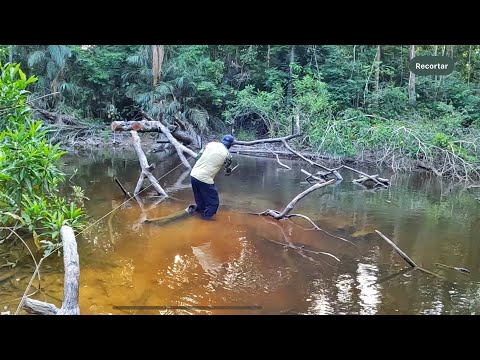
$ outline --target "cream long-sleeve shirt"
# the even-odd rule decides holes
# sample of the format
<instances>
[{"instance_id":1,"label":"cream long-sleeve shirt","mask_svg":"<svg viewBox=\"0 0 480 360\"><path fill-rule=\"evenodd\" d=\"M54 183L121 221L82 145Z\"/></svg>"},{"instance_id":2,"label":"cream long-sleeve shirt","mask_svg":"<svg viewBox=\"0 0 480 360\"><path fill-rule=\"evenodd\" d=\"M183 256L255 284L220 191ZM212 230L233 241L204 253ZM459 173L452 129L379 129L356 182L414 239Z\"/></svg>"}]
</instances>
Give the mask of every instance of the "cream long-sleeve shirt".
<instances>
[{"instance_id":1,"label":"cream long-sleeve shirt","mask_svg":"<svg viewBox=\"0 0 480 360\"><path fill-rule=\"evenodd\" d=\"M197 161L191 171L190 175L198 180L208 184L214 184L214 178L228 159L232 160L232 156L226 147L222 143L218 142L209 142L206 146L201 157Z\"/></svg>"}]
</instances>

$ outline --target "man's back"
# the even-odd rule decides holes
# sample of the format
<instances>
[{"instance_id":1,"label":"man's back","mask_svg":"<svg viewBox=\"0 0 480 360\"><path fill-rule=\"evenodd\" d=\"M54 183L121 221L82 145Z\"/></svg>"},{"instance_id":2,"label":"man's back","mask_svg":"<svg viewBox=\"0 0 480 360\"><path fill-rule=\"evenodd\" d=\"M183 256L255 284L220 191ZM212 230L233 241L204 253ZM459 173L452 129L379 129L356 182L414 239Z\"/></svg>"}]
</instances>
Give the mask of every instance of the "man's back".
<instances>
[{"instance_id":1,"label":"man's back","mask_svg":"<svg viewBox=\"0 0 480 360\"><path fill-rule=\"evenodd\" d=\"M206 146L204 151L200 158L196 162L190 174L190 175L198 180L208 184L214 184L214 178L217 174L225 162L227 158L231 157L231 155L227 149L222 143L218 142L209 142Z\"/></svg>"}]
</instances>

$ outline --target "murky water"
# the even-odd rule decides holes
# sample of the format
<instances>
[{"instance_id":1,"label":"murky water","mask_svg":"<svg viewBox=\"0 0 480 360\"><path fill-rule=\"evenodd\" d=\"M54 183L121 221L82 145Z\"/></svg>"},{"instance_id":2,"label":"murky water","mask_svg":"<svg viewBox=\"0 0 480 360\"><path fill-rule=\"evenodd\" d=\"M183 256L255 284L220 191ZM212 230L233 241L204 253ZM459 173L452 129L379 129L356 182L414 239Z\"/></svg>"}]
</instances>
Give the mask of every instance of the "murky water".
<instances>
[{"instance_id":1,"label":"murky water","mask_svg":"<svg viewBox=\"0 0 480 360\"><path fill-rule=\"evenodd\" d=\"M300 201L294 211L308 216L327 232L307 230L312 227L301 218L279 221L247 213L273 209L282 210L293 197L308 187L300 168L309 169L308 164L284 160L293 170L284 170L272 159L236 156L239 165L231 177L217 176L221 205L215 221L205 221L193 216L159 226L154 223L142 223L142 219L162 217L183 210L193 199L188 176L182 165L161 179L160 183L174 197L158 203L159 199L146 196L151 187L142 194L143 203L132 200L122 205L124 197L112 177L117 177L129 191L133 192L139 173L139 164L134 154L98 152L87 157L66 156L65 172L72 174L77 171L70 181L85 188L87 214L91 217L88 230L77 238L81 265L80 280L80 309L82 314L478 314L480 310L480 223L478 193L420 174L394 175L382 170L381 175L392 178L392 187L386 190L366 191L353 184L348 173L340 184L319 189ZM18 301L31 277L32 267L1 268L0 273L11 275L0 281L0 306L3 311L15 311ZM43 292L33 296L60 306L63 286L63 259L55 257L44 262L42 277ZM379 230L393 241L419 265L442 276L444 279L418 271L402 271L409 267L375 231ZM181 162L174 156L157 164L154 174L157 179ZM466 274L439 267L435 263L467 268L472 273ZM28 263L28 253L23 253L21 263ZM149 155L149 160L154 161L160 155Z\"/></svg>"}]
</instances>

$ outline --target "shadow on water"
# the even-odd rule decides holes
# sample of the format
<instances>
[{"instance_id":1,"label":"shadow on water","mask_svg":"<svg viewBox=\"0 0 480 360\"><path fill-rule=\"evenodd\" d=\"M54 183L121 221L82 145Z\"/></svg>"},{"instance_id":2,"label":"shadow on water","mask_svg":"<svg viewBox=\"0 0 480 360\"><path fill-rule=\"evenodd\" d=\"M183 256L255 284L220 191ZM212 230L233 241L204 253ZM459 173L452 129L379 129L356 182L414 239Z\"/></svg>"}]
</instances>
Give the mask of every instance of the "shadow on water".
<instances>
[{"instance_id":1,"label":"shadow on water","mask_svg":"<svg viewBox=\"0 0 480 360\"><path fill-rule=\"evenodd\" d=\"M182 211L193 200L188 174L181 165L165 177L160 178L180 162L175 156L164 160L148 155L152 162L158 161L154 174L173 197L162 200L141 195L141 204L134 199L124 203L123 195L112 179L116 176L130 192L134 189L139 173L138 161L134 154L114 154L97 152L88 157L71 156L65 159L64 171L73 175L71 182L85 189L87 214L91 217L90 228L77 239L81 265L80 308L82 314L470 314L480 311L479 245L476 236L480 230L479 203L462 188L417 174L393 174L380 170L373 171L392 178L392 188L373 192L362 190L352 184L350 174L338 185L320 189L298 202L295 212L307 215L330 234L343 237L357 246L320 231L306 231L311 226L301 219L279 221L243 212L259 212L268 208L280 210L296 195L307 187L299 168L309 168L295 161L283 161L293 168L290 172L280 168L275 160L240 156L236 159L240 165L234 176L224 177L220 173L216 180L222 205L214 221L205 221L193 215L159 225L142 220L168 216ZM63 289L63 265L60 257L48 261L42 277L43 294L33 296L59 305ZM22 294L30 277L25 269L24 276L18 281L16 272L0 281L2 308L14 311L19 302L4 303ZM375 233L375 228L385 234L420 265L447 278L448 283L418 271L407 271L405 262ZM435 268L436 262L470 269L468 277L445 268Z\"/></svg>"}]
</instances>

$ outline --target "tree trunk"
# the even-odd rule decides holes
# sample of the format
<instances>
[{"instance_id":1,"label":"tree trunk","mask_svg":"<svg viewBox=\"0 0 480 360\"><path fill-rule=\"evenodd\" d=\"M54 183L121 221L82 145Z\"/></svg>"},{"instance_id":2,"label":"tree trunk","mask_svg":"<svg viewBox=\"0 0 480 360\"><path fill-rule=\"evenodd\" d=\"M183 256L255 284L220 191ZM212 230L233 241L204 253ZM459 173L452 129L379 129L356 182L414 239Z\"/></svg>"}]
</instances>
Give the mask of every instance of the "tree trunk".
<instances>
[{"instance_id":1,"label":"tree trunk","mask_svg":"<svg viewBox=\"0 0 480 360\"><path fill-rule=\"evenodd\" d=\"M61 227L60 234L62 240L64 264L64 286L62 306L59 310L55 305L37 300L26 298L21 306L29 313L33 314L50 315L79 315L80 312L78 304L79 290L79 278L80 274L79 259L77 248L77 244L73 230L71 227L65 225Z\"/></svg>"},{"instance_id":2,"label":"tree trunk","mask_svg":"<svg viewBox=\"0 0 480 360\"><path fill-rule=\"evenodd\" d=\"M472 45L469 45L469 49L468 62L468 78L467 83L469 86L470 81L471 69L471 59Z\"/></svg>"},{"instance_id":3,"label":"tree trunk","mask_svg":"<svg viewBox=\"0 0 480 360\"><path fill-rule=\"evenodd\" d=\"M410 71L409 83L408 88L409 104L413 106L415 105L416 95L415 89L415 85L416 77L414 73ZM410 45L409 56L410 60L414 58L415 56L415 45Z\"/></svg>"},{"instance_id":4,"label":"tree trunk","mask_svg":"<svg viewBox=\"0 0 480 360\"><path fill-rule=\"evenodd\" d=\"M57 313L57 315L79 315L80 312L78 304L79 288L79 279L80 273L79 262L79 258L77 250L77 245L74 233L72 228L64 225L61 228L60 232L63 244L64 262L65 273L64 278L64 287L62 307Z\"/></svg>"},{"instance_id":5,"label":"tree trunk","mask_svg":"<svg viewBox=\"0 0 480 360\"><path fill-rule=\"evenodd\" d=\"M160 82L161 76L161 72L164 56L164 45L152 45L152 68L153 86L154 88L157 84L159 80Z\"/></svg>"},{"instance_id":6,"label":"tree trunk","mask_svg":"<svg viewBox=\"0 0 480 360\"><path fill-rule=\"evenodd\" d=\"M12 48L16 45L10 45L9 48L9 62L12 63L13 61L14 49Z\"/></svg>"},{"instance_id":7,"label":"tree trunk","mask_svg":"<svg viewBox=\"0 0 480 360\"><path fill-rule=\"evenodd\" d=\"M381 45L378 45L377 52L375 60L375 91L378 92L379 88L380 67L381 57Z\"/></svg>"},{"instance_id":8,"label":"tree trunk","mask_svg":"<svg viewBox=\"0 0 480 360\"><path fill-rule=\"evenodd\" d=\"M267 68L269 68L270 59L271 45L267 45Z\"/></svg>"},{"instance_id":9,"label":"tree trunk","mask_svg":"<svg viewBox=\"0 0 480 360\"><path fill-rule=\"evenodd\" d=\"M438 45L435 45L434 48L434 56L437 56L438 50ZM434 82L436 88L437 85L437 75L435 75ZM435 94L435 100L436 98L436 92Z\"/></svg>"},{"instance_id":10,"label":"tree trunk","mask_svg":"<svg viewBox=\"0 0 480 360\"><path fill-rule=\"evenodd\" d=\"M290 57L289 66L289 77L287 91L287 110L289 110L291 106L292 91L293 85L293 66L292 68L295 58L295 45L291 45ZM292 122L293 124L293 119Z\"/></svg>"}]
</instances>

